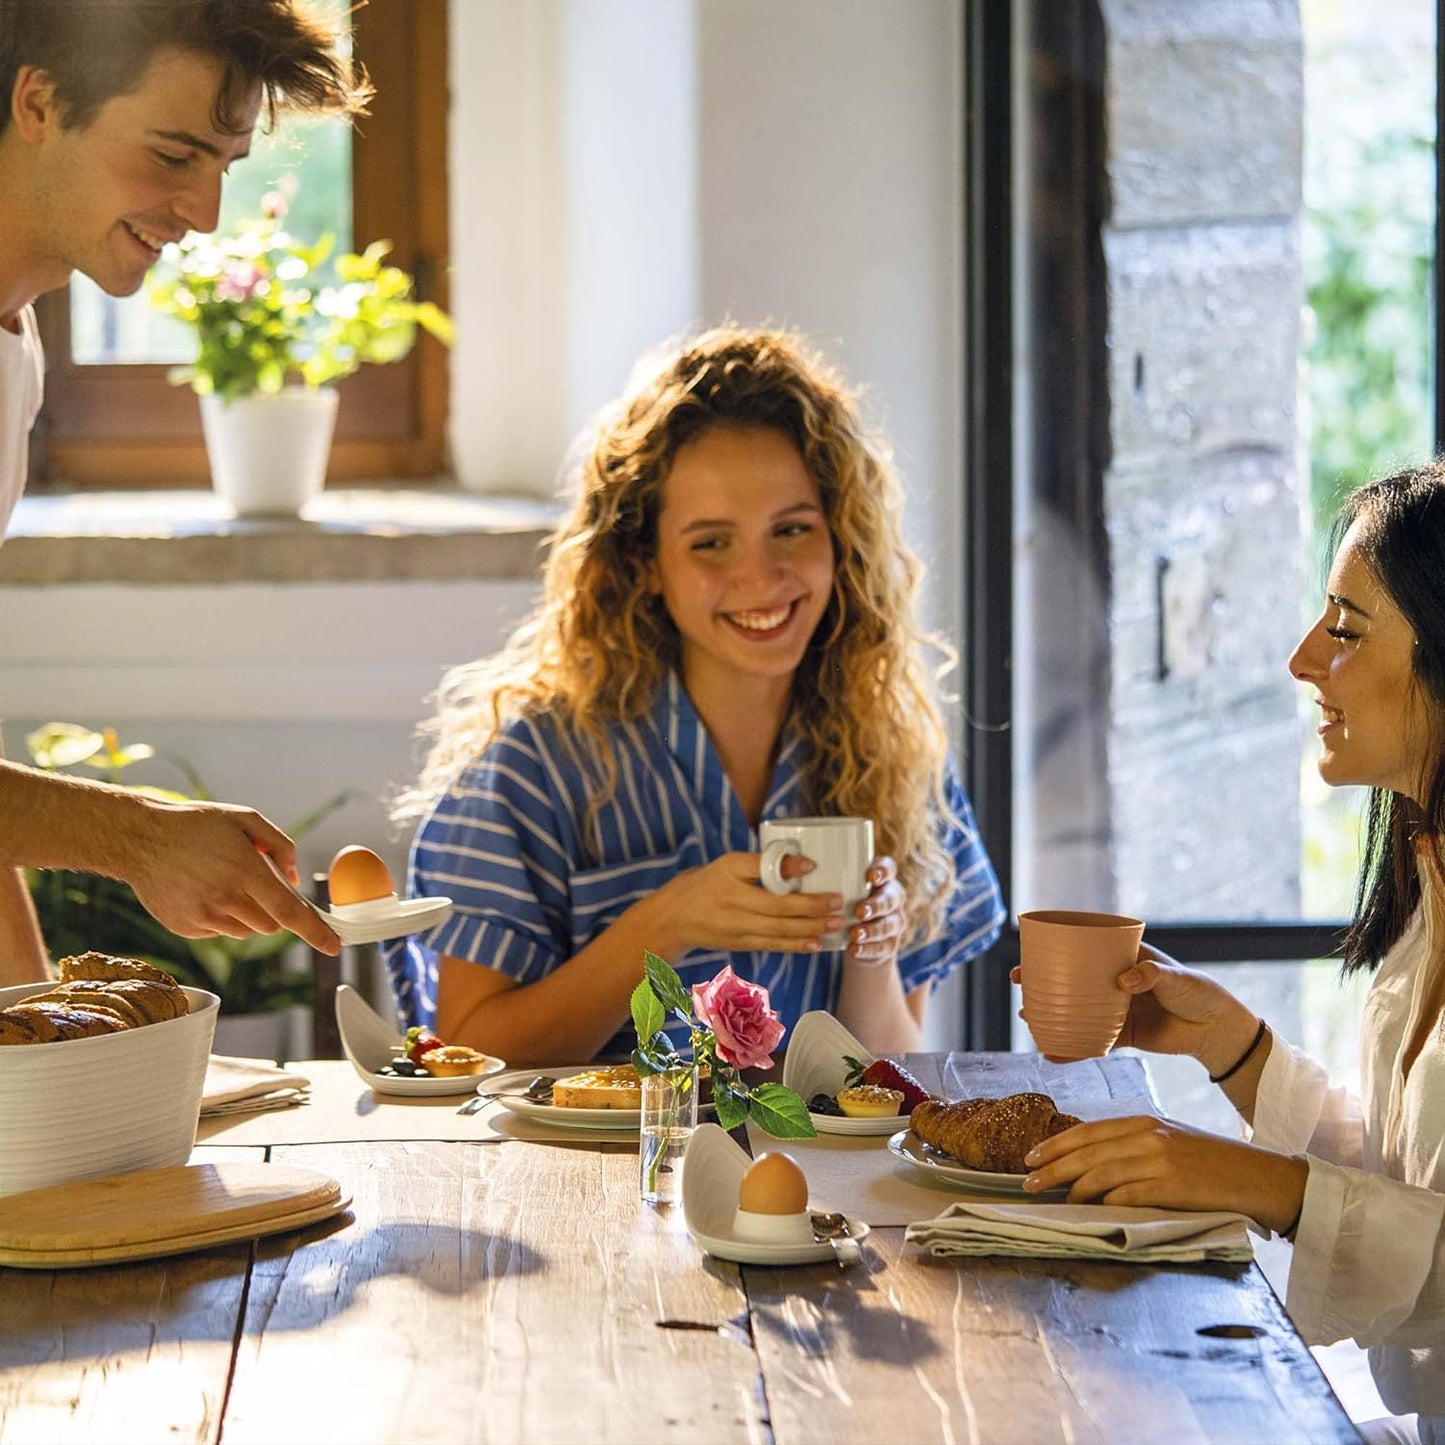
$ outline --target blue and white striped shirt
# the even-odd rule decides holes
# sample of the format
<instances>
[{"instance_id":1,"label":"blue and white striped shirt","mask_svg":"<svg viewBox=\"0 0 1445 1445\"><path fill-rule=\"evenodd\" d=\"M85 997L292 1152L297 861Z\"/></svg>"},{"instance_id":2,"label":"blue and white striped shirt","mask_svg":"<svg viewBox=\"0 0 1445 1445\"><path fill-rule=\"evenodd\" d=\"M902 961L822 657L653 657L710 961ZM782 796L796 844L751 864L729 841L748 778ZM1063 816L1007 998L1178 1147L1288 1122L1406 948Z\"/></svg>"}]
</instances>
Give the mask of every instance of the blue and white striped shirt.
<instances>
[{"instance_id":1,"label":"blue and white striped shirt","mask_svg":"<svg viewBox=\"0 0 1445 1445\"><path fill-rule=\"evenodd\" d=\"M626 909L687 869L697 868L731 851L759 852L759 845L702 722L675 673L660 691L650 717L611 732L618 787L599 815L600 859L584 846L583 824L596 781L584 773L557 724L545 715L516 719L461 773L423 821L413 845L408 878L409 896L446 895L456 902L450 918L429 933L383 946L395 994L408 1023L431 1026L435 1017L438 955L489 965L525 985L559 967L610 926ZM940 937L899 955L898 966L905 992L940 980L994 942L1005 914L994 870L979 841L968 801L950 768L948 789L961 826L950 828L945 842L956 863L957 881ZM835 1008L841 977L843 952L789 953L698 951L689 952L677 965L685 987L708 980L729 962L738 976L765 986L780 1017L789 1030L807 1010ZM797 815L803 743L787 732L763 812L764 819ZM604 1056L626 1056L634 1043L629 1025L604 1050Z\"/></svg>"}]
</instances>

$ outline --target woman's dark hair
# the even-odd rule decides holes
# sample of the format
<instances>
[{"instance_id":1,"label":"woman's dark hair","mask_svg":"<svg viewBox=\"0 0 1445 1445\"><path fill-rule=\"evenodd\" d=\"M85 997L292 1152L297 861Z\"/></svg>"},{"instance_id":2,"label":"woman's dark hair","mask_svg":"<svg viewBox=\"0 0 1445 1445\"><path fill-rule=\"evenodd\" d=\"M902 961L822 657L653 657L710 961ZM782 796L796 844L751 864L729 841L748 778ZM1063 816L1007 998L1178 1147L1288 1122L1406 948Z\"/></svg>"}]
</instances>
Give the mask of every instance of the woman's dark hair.
<instances>
[{"instance_id":1,"label":"woman's dark hair","mask_svg":"<svg viewBox=\"0 0 1445 1445\"><path fill-rule=\"evenodd\" d=\"M246 96L259 82L270 123L279 109L350 114L361 111L372 93L363 70L347 57L332 30L304 12L297 0L0 0L0 133L8 126L15 81L22 67L33 66L51 75L67 129L85 126L108 100L133 91L156 52L169 47L217 57L225 68L213 118L219 131L236 132Z\"/></svg>"},{"instance_id":2,"label":"woman's dark hair","mask_svg":"<svg viewBox=\"0 0 1445 1445\"><path fill-rule=\"evenodd\" d=\"M1354 921L1345 938L1344 971L1373 970L1404 932L1421 899L1420 861L1430 870L1437 882L1445 883L1441 846L1445 839L1445 461L1444 457L1360 487L1346 499L1332 533L1336 548L1348 529L1359 524L1354 537L1364 561L1414 632L1413 680L1427 703L1435 728L1435 756L1420 802L1389 789L1371 789Z\"/></svg>"}]
</instances>

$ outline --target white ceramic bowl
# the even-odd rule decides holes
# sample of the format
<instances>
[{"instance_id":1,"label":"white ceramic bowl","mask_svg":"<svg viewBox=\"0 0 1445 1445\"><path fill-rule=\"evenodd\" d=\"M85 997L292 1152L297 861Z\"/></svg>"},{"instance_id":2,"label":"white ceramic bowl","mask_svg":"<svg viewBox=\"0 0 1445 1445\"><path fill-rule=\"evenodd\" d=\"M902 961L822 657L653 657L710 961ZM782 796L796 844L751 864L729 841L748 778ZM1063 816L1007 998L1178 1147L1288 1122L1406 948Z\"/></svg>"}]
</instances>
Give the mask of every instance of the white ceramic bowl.
<instances>
[{"instance_id":1,"label":"white ceramic bowl","mask_svg":"<svg viewBox=\"0 0 1445 1445\"><path fill-rule=\"evenodd\" d=\"M219 1005L218 997L208 992L186 987L191 1011L183 1017L95 1038L0 1047L0 1197L70 1181L187 1163L194 1143L205 1076ZM51 984L31 984L0 989L0 1009L51 988Z\"/></svg>"}]
</instances>

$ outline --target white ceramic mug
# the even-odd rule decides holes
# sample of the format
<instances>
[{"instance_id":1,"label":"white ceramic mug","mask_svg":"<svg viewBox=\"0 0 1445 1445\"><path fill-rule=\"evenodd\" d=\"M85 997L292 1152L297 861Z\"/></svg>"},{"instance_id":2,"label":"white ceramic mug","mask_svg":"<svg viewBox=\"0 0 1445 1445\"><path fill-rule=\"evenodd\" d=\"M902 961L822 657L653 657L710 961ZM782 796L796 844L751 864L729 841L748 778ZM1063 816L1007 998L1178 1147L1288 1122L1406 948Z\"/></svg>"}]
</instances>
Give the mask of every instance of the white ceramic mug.
<instances>
[{"instance_id":1,"label":"white ceramic mug","mask_svg":"<svg viewBox=\"0 0 1445 1445\"><path fill-rule=\"evenodd\" d=\"M810 894L835 893L842 895L847 914L868 894L867 869L874 856L873 826L870 819L858 817L806 817L763 821L759 829L762 849L760 876L764 887L776 896L799 891ZM816 864L812 871L790 880L782 877L782 859L789 854L801 855ZM821 937L821 947L829 951L847 947L847 929Z\"/></svg>"}]
</instances>

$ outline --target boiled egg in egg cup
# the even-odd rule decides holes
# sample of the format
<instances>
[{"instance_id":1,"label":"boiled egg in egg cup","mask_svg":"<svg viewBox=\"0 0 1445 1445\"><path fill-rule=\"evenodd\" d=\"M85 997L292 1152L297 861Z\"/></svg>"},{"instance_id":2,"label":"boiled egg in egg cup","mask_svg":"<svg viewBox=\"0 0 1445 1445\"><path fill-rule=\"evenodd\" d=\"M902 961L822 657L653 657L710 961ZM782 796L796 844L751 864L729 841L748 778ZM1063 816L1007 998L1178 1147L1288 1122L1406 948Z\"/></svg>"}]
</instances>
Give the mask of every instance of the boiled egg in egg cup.
<instances>
[{"instance_id":1,"label":"boiled egg in egg cup","mask_svg":"<svg viewBox=\"0 0 1445 1445\"><path fill-rule=\"evenodd\" d=\"M757 1242L740 1237L737 1226L743 1177L759 1162L715 1123L700 1123L694 1131L685 1151L682 1184L683 1213L689 1235L706 1254L719 1259L754 1265L790 1265L822 1262L836 1257L832 1240L819 1241L812 1231L806 1184L786 1202L792 1222L784 1227L798 1231L794 1237L778 1242ZM850 1236L856 1240L866 1239L870 1229L865 1221L851 1217L847 1220ZM759 1184L780 1168L774 1164L758 1178ZM798 1230L798 1209L800 1205L806 1230ZM819 1204L814 1206L821 1213L827 1206ZM744 1213L760 1214L756 1207Z\"/></svg>"},{"instance_id":2,"label":"boiled egg in egg cup","mask_svg":"<svg viewBox=\"0 0 1445 1445\"><path fill-rule=\"evenodd\" d=\"M328 889L331 911L338 916L356 918L391 911L398 905L399 900L389 868L377 853L361 845L349 845L339 850L333 859L328 872Z\"/></svg>"},{"instance_id":3,"label":"boiled egg in egg cup","mask_svg":"<svg viewBox=\"0 0 1445 1445\"><path fill-rule=\"evenodd\" d=\"M803 1171L792 1157L783 1152L764 1152L748 1167L739 1184L737 1209L732 1223L735 1238L753 1243L784 1244L808 1242L814 1237L808 1207L808 1185Z\"/></svg>"},{"instance_id":4,"label":"boiled egg in egg cup","mask_svg":"<svg viewBox=\"0 0 1445 1445\"><path fill-rule=\"evenodd\" d=\"M443 921L452 910L452 900L443 896L400 899L387 864L373 850L359 845L349 845L339 850L333 859L328 874L329 910L321 913L344 944L370 943L428 930Z\"/></svg>"}]
</instances>

